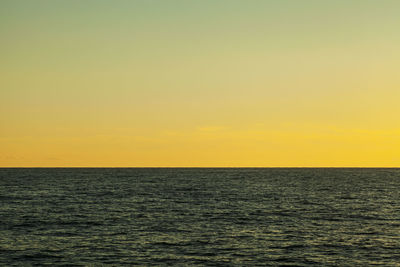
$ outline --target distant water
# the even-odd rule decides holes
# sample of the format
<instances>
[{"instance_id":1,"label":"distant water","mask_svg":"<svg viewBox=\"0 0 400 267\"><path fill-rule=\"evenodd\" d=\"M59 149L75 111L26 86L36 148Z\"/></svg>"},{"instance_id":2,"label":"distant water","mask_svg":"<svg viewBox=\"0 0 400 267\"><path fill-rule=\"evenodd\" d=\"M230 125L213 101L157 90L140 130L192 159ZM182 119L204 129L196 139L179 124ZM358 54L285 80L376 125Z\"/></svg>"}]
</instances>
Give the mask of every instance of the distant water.
<instances>
[{"instance_id":1,"label":"distant water","mask_svg":"<svg viewBox=\"0 0 400 267\"><path fill-rule=\"evenodd\" d=\"M400 266L400 169L189 169L111 169L0 169L0 266L21 265L93 265L100 264L121 265L173 265L252 266L263 265L310 266L365 266L369 265Z\"/></svg>"}]
</instances>

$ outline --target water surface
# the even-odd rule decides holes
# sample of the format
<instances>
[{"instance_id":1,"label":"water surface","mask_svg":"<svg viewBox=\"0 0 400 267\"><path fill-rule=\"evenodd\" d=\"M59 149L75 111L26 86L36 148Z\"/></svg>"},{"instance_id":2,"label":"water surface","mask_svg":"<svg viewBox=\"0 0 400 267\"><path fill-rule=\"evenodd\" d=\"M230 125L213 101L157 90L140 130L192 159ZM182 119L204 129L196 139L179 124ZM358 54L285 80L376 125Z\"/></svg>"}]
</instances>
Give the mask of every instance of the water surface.
<instances>
[{"instance_id":1,"label":"water surface","mask_svg":"<svg viewBox=\"0 0 400 267\"><path fill-rule=\"evenodd\" d=\"M186 265L255 266L259 265L330 266L362 266L371 265L398 266L400 259L400 169L275 169L243 168L211 169L187 168L123 169L113 168L68 169L59 168L55 169L0 169L0 265L61 265L66 264L81 265L100 264L121 265Z\"/></svg>"}]
</instances>

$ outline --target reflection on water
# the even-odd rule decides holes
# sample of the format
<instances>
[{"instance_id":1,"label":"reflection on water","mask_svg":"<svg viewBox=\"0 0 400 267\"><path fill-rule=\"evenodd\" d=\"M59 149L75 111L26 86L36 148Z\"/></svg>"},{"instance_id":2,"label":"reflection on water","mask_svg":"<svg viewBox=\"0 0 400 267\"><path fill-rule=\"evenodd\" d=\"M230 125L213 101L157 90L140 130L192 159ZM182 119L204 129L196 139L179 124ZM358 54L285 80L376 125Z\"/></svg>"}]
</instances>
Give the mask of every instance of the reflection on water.
<instances>
[{"instance_id":1,"label":"reflection on water","mask_svg":"<svg viewBox=\"0 0 400 267\"><path fill-rule=\"evenodd\" d=\"M0 169L0 265L47 264L66 264L83 265L99 263L118 265L127 264L158 265L162 264L239 265L356 265L361 266L376 264L395 265L400 262L400 169L173 169Z\"/></svg>"}]
</instances>

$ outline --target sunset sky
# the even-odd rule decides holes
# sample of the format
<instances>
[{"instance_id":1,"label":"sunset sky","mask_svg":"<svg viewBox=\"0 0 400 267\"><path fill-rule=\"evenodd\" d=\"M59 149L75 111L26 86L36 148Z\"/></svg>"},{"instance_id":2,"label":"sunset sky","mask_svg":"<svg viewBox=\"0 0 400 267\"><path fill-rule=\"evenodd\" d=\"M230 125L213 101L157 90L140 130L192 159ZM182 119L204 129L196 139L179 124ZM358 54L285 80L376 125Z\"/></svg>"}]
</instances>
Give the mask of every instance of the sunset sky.
<instances>
[{"instance_id":1,"label":"sunset sky","mask_svg":"<svg viewBox=\"0 0 400 267\"><path fill-rule=\"evenodd\" d=\"M361 167L382 166L400 166L400 1L339 0L331 1L204 0L194 1L159 0L127 1L39 1L1 0L0 8L0 166L7 167L51 166L128 167L164 166L279 167L357 166Z\"/></svg>"}]
</instances>

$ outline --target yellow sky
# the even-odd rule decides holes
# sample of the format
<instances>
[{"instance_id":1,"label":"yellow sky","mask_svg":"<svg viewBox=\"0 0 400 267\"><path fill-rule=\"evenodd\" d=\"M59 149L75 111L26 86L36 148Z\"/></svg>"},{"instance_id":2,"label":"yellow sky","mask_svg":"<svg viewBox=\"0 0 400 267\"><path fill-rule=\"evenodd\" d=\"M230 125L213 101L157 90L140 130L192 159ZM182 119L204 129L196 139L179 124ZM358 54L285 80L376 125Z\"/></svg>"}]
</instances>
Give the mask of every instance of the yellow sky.
<instances>
[{"instance_id":1,"label":"yellow sky","mask_svg":"<svg viewBox=\"0 0 400 267\"><path fill-rule=\"evenodd\" d=\"M0 166L20 167L25 166L127 166L215 166L246 167L357 166L399 166L400 158L400 74L400 30L400 1L234 1L102 1L1 1L0 6L0 149Z\"/></svg>"}]
</instances>

